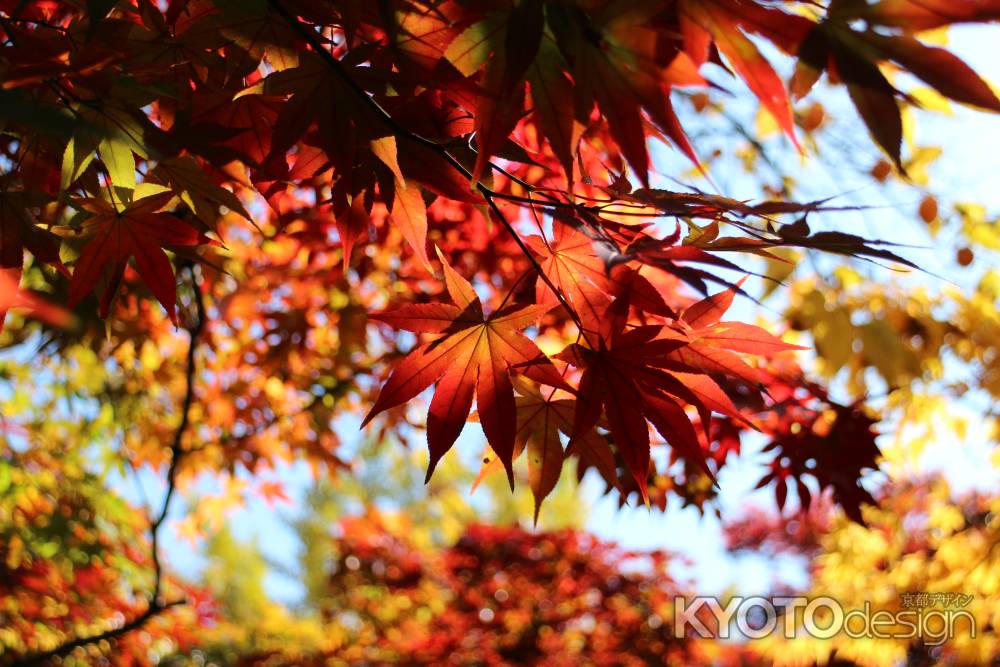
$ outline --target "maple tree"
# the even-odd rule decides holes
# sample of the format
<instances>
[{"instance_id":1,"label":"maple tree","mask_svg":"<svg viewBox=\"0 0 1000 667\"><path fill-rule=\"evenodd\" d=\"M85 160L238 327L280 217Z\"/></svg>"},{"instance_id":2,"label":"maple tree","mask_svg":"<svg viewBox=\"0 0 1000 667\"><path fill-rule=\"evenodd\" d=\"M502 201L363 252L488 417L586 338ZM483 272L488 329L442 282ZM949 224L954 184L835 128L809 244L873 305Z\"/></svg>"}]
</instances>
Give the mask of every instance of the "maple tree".
<instances>
[{"instance_id":1,"label":"maple tree","mask_svg":"<svg viewBox=\"0 0 1000 667\"><path fill-rule=\"evenodd\" d=\"M597 664L648 664L649 660L673 665L717 660L719 664L739 664L740 648L723 648L710 641L674 637L670 625L656 614L672 615L673 598L683 590L667 573L668 553L628 553L582 532L568 529L531 534L520 528L470 525L453 544L438 550L420 550L405 537L410 527L404 518L375 514L345 520L328 571L325 593L318 603L321 618L332 624L345 614L357 614L362 622L327 655L350 662L414 660L426 664L450 660L488 664L560 664L573 657ZM300 658L322 664L322 653Z\"/></svg>"},{"instance_id":2,"label":"maple tree","mask_svg":"<svg viewBox=\"0 0 1000 667\"><path fill-rule=\"evenodd\" d=\"M935 233L948 211L930 191L924 173L935 157L903 143L912 109L942 99L1000 112L1000 101L986 82L934 37L943 27L1000 20L1000 5L990 0L835 0L827 4L754 0L502 0L498 2L227 0L0 1L0 309L5 347L39 351L14 372L20 385L51 373L67 379L65 394L12 403L3 423L32 425L26 442L4 451L5 459L29 458L61 398L102 415L100 427L74 436L81 448L96 446L128 468L157 468L167 481L162 502L148 510L147 554L127 557L156 573L124 613L128 629L142 627L176 605L164 595L159 536L178 492L203 472L249 472L254 490L271 498L283 492L256 475L286 460L306 460L316 471L343 472L349 465L335 421L360 414L370 437L409 440L426 432L429 479L471 420L480 423L487 445L480 482L501 468L513 487L518 457L525 458L536 518L570 461L580 477L592 469L625 505L632 497L662 509L671 495L700 508L711 506L721 472L743 443L763 434L768 468L761 480L784 508L791 488L801 505L826 492L857 522L874 498L861 477L881 464L876 434L920 374L933 374L951 350L980 370L982 389L993 391L995 348L979 327L996 312L985 293L961 299L955 322L903 307L863 325L849 321L868 298L796 282L783 324L760 326L727 314L763 261L775 281L790 276L803 252L917 268L914 260L891 240L813 227L864 205L839 205L829 198L797 198L789 178L752 200L710 193L714 153L701 149L698 114L726 113L722 92L743 90L799 155L818 152L826 112L815 98L821 78L845 93L883 158L871 172L876 181L904 180L923 188L918 214ZM956 259L963 266L997 244L985 212L966 202L953 203L965 237ZM62 656L124 633L76 626L66 637L16 646L30 661ZM810 333L824 366L814 376L779 333L788 328ZM675 149L688 165L675 178L654 171L652 139ZM871 406L864 375L872 365L893 393L885 406ZM920 325L919 341L885 343L887 333ZM849 400L829 384L850 364ZM750 134L753 160L772 161L767 150ZM413 408L433 385L427 411Z\"/></svg>"},{"instance_id":3,"label":"maple tree","mask_svg":"<svg viewBox=\"0 0 1000 667\"><path fill-rule=\"evenodd\" d=\"M896 481L880 493L881 507L866 507L867 528L835 514L829 503L815 506L811 512L790 519L764 513L732 520L726 528L730 548L738 552L781 553L805 556L809 562L809 595L831 595L847 607L860 608L867 602L876 610L897 611L906 608L907 600L898 591L929 591L967 595L965 604L959 607L940 601L909 602L910 606L929 610L960 609L968 613L966 625L952 636L931 636L938 628L918 637L868 637L859 640L840 635L827 642L804 636L792 639L772 638L754 644L757 652L777 665L810 665L833 659L871 667L899 664L990 664L1000 652L993 621L997 602L996 590L989 583L997 573L997 522L993 513L998 501L995 494L979 492L956 493L940 475ZM968 622L975 623L975 633L970 632Z\"/></svg>"}]
</instances>

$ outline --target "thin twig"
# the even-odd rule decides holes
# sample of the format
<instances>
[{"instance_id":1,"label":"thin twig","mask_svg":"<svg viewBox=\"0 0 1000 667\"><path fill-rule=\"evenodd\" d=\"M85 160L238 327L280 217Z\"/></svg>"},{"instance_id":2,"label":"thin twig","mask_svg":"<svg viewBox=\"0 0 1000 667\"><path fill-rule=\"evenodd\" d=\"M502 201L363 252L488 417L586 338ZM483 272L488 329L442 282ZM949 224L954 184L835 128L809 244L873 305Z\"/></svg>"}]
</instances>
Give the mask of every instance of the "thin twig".
<instances>
[{"instance_id":1,"label":"thin twig","mask_svg":"<svg viewBox=\"0 0 1000 667\"><path fill-rule=\"evenodd\" d=\"M152 522L150 528L155 578L151 602L156 602L160 594L162 571L158 553L158 531L167 518L176 489L176 480L180 463L186 451L182 448L184 435L190 423L190 413L194 398L195 379L197 367L196 357L198 342L205 325L206 315L204 300L193 262L186 265L190 274L195 307L195 319L188 328L189 338L185 372L186 386L181 409L181 420L175 432L170 451L170 464L166 476L167 489L160 512Z\"/></svg>"},{"instance_id":2,"label":"thin twig","mask_svg":"<svg viewBox=\"0 0 1000 667\"><path fill-rule=\"evenodd\" d=\"M486 187L478 186L481 194L491 209L514 240L544 283L554 294L586 340L586 333L581 319L576 311L568 302L566 298L544 271L539 263L530 250L496 203L493 197L488 194Z\"/></svg>"}]
</instances>

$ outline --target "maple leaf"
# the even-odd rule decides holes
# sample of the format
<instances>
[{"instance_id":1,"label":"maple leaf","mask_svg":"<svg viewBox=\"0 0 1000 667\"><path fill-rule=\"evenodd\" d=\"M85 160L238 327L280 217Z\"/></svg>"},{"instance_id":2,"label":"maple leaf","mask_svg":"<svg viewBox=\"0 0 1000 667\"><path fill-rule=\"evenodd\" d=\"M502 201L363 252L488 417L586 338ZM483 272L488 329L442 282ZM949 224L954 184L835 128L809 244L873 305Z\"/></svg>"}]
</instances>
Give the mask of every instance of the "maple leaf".
<instances>
[{"instance_id":1,"label":"maple leaf","mask_svg":"<svg viewBox=\"0 0 1000 667\"><path fill-rule=\"evenodd\" d=\"M5 270L0 270L0 332L2 332L7 312L12 308L27 311L32 317L45 322L53 326L66 328L71 325L73 321L72 315L60 307L38 296L20 289L17 281L13 278L11 273Z\"/></svg>"},{"instance_id":2,"label":"maple leaf","mask_svg":"<svg viewBox=\"0 0 1000 667\"><path fill-rule=\"evenodd\" d=\"M895 97L897 92L875 63L870 62L852 50L841 45L834 45L831 50L831 58L837 75L846 85L851 100L875 141L893 161L899 171L904 173L900 155L902 143L903 131L901 114Z\"/></svg>"},{"instance_id":3,"label":"maple leaf","mask_svg":"<svg viewBox=\"0 0 1000 667\"><path fill-rule=\"evenodd\" d=\"M816 249L831 253L858 257L870 260L874 258L896 262L912 268L918 268L916 264L885 248L897 245L886 241L868 239L855 235L842 232L829 231L811 232L805 216L794 223L782 226L778 231L780 241L774 243L775 246L789 246Z\"/></svg>"},{"instance_id":4,"label":"maple leaf","mask_svg":"<svg viewBox=\"0 0 1000 667\"><path fill-rule=\"evenodd\" d=\"M369 224L370 218L366 210L364 201L366 193L363 192L353 198L350 204L336 216L336 224L341 242L343 257L343 264L345 273L349 266L354 246L358 237L367 231Z\"/></svg>"},{"instance_id":5,"label":"maple leaf","mask_svg":"<svg viewBox=\"0 0 1000 667\"><path fill-rule=\"evenodd\" d=\"M577 466L577 477L581 482L588 470L594 469L605 483L608 493L613 489L619 492L620 497L625 497L622 481L619 477L614 453L607 439L595 429L587 434L573 438L566 450L566 457L574 456L578 459Z\"/></svg>"},{"instance_id":6,"label":"maple leaf","mask_svg":"<svg viewBox=\"0 0 1000 667\"><path fill-rule=\"evenodd\" d=\"M875 498L859 483L863 470L876 470L881 452L876 442L875 420L868 416L860 405L843 406L830 402L829 409L822 411L795 411L777 418L777 425L770 428L773 439L762 451L776 454L769 466L770 470L759 481L757 489L774 483L776 499L779 508L784 505L789 480L795 480L803 504L807 507L812 497L802 480L804 476L812 476L821 488L832 488L834 498L851 520L864 525L861 509L863 503L876 504Z\"/></svg>"},{"instance_id":7,"label":"maple leaf","mask_svg":"<svg viewBox=\"0 0 1000 667\"><path fill-rule=\"evenodd\" d=\"M708 423L709 409L705 403L728 414L736 415L735 408L710 378L664 369L668 355L684 345L684 341L659 337L665 328L660 325L645 325L626 331L622 328L598 339L597 348L591 349L581 344L572 344L556 357L584 370L578 386L577 408L574 415L572 444L580 437L590 432L604 413L614 441L647 502L646 483L650 458L648 420L666 440L686 457L705 465L701 444L690 420L683 409L683 404L695 406L703 415L703 423Z\"/></svg>"},{"instance_id":8,"label":"maple leaf","mask_svg":"<svg viewBox=\"0 0 1000 667\"><path fill-rule=\"evenodd\" d=\"M395 195L390 214L390 218L413 249L417 257L425 268L430 271L430 263L426 253L427 219L426 207L420 189L415 183L397 180L395 187Z\"/></svg>"},{"instance_id":9,"label":"maple leaf","mask_svg":"<svg viewBox=\"0 0 1000 667\"><path fill-rule=\"evenodd\" d=\"M786 351L804 350L808 348L785 343L759 327L741 322L720 320L731 305L737 292L738 286L715 294L689 306L675 322L673 330L687 343L666 357L678 361L684 366L697 369L702 372L734 376L756 387L761 385L761 378L756 370L750 366L734 352L750 354L766 357Z\"/></svg>"},{"instance_id":10,"label":"maple leaf","mask_svg":"<svg viewBox=\"0 0 1000 667\"><path fill-rule=\"evenodd\" d=\"M284 153L296 143L309 129L312 123L316 123L324 147L330 155L353 161L353 153L357 143L357 130L367 135L379 127L370 110L358 101L346 88L343 82L320 56L308 52L301 55L298 67L277 71L241 92L238 97L254 94L288 96L275 121L270 149L272 153Z\"/></svg>"},{"instance_id":11,"label":"maple leaf","mask_svg":"<svg viewBox=\"0 0 1000 667\"><path fill-rule=\"evenodd\" d=\"M542 2L538 0L528 0L515 5L503 24L503 40L499 41L499 31L493 31L483 40L476 43L488 43L491 37L495 39L500 47L487 64L481 85L484 91L477 101L475 117L475 128L479 152L471 174L473 183L478 182L489 165L490 158L498 152L523 114L525 91L525 73L534 60L541 43L545 23ZM461 50L466 53L474 50L466 45ZM452 46L465 43L460 37Z\"/></svg>"},{"instance_id":12,"label":"maple leaf","mask_svg":"<svg viewBox=\"0 0 1000 667\"><path fill-rule=\"evenodd\" d=\"M1000 101L987 83L962 60L945 49L927 46L910 35L885 35L869 30L863 32L852 29L843 18L838 15L816 26L802 42L799 62L791 85L797 97L804 95L815 83L824 70L829 68L832 76L844 83L855 107L876 142L893 161L900 172L904 173L900 154L903 132L901 113L896 98L900 94L878 67L878 60L893 61L930 85L943 95L959 102L1000 112ZM911 6L919 13L926 11L941 18L949 15L949 8L928 5L917 8L915 3ZM942 24L953 22L942 19Z\"/></svg>"},{"instance_id":13,"label":"maple leaf","mask_svg":"<svg viewBox=\"0 0 1000 667\"><path fill-rule=\"evenodd\" d=\"M709 265L736 271L741 271L739 266L730 261L714 255L694 245L677 245L679 234L679 228L675 233L663 239L659 239L643 236L628 246L623 252L624 256L658 268L682 280L704 295L708 293L707 282L713 282L728 287L732 285L729 281L701 268L689 266L690 263Z\"/></svg>"},{"instance_id":14,"label":"maple leaf","mask_svg":"<svg viewBox=\"0 0 1000 667\"><path fill-rule=\"evenodd\" d=\"M84 105L74 112L82 119L74 135L67 144L63 155L61 188L65 190L80 177L92 162L96 150L114 187L132 191L136 185L136 171L135 154L146 159L148 151L143 140L144 130L132 111L126 108L106 106L99 110L92 109Z\"/></svg>"},{"instance_id":15,"label":"maple leaf","mask_svg":"<svg viewBox=\"0 0 1000 667\"><path fill-rule=\"evenodd\" d=\"M188 142L207 134L217 141L221 129L224 133L226 149L234 152L250 165L258 168L265 163L271 151L272 130L280 110L280 103L276 97L245 95L232 99L215 95L206 95L196 99L197 124L175 126L173 133L181 133ZM216 145L207 147L208 152L215 152L221 149Z\"/></svg>"},{"instance_id":16,"label":"maple leaf","mask_svg":"<svg viewBox=\"0 0 1000 667\"><path fill-rule=\"evenodd\" d=\"M604 262L594 253L591 239L566 224L554 224L554 239L549 241L539 236L527 237L526 242L539 257L542 271L567 299L586 326L596 329L611 301L608 295L612 287L611 281L606 274ZM536 287L536 302L555 305L558 299L545 281L539 280Z\"/></svg>"},{"instance_id":17,"label":"maple leaf","mask_svg":"<svg viewBox=\"0 0 1000 667\"><path fill-rule=\"evenodd\" d=\"M251 217L234 193L210 181L202 168L193 158L184 156L163 160L157 165L156 173L162 176L173 190L207 228L216 231L215 227L218 216L217 210L219 206L225 207L249 221Z\"/></svg>"},{"instance_id":18,"label":"maple leaf","mask_svg":"<svg viewBox=\"0 0 1000 667\"><path fill-rule=\"evenodd\" d=\"M729 4L738 7L738 3L723 2L719 0L682 0L680 5L682 28L689 45L692 40L705 39L698 34L702 31L707 32L718 48L790 139L801 150L794 129L794 121L789 100L783 82L755 45L740 29L738 17L729 11ZM704 53L704 47L697 49Z\"/></svg>"},{"instance_id":19,"label":"maple leaf","mask_svg":"<svg viewBox=\"0 0 1000 667\"><path fill-rule=\"evenodd\" d=\"M433 383L438 382L428 413L427 436L430 452L427 480L441 458L454 444L466 423L475 393L481 424L489 444L503 464L513 485L513 459L516 436L516 406L510 376L512 370L543 384L572 391L549 359L520 331L533 323L551 307L546 305L511 305L486 315L479 298L469 282L457 273L438 249L444 272L447 291L454 303L414 304L369 316L394 327L420 333L439 334L435 339L416 348L395 367L363 423L367 423L380 412L409 401Z\"/></svg>"},{"instance_id":20,"label":"maple leaf","mask_svg":"<svg viewBox=\"0 0 1000 667\"><path fill-rule=\"evenodd\" d=\"M975 71L959 58L945 49L927 46L913 37L906 35L890 37L867 31L862 36L866 43L878 50L883 58L894 61L930 85L941 94L956 101L1000 113L1000 101L989 85Z\"/></svg>"},{"instance_id":21,"label":"maple leaf","mask_svg":"<svg viewBox=\"0 0 1000 667\"><path fill-rule=\"evenodd\" d=\"M542 391L538 385L520 377L514 377L513 383L518 394L516 398L517 426L515 441L514 460L527 448L529 485L535 502L534 519L536 525L542 501L551 493L559 479L566 454L563 448L561 435L571 436L575 403L571 398L555 398L556 390ZM503 466L498 456L487 456L472 487L473 492L487 475Z\"/></svg>"},{"instance_id":22,"label":"maple leaf","mask_svg":"<svg viewBox=\"0 0 1000 667\"><path fill-rule=\"evenodd\" d=\"M176 216L162 211L175 196L172 192L160 193L132 201L120 210L106 200L95 198L77 199L78 206L93 214L84 224L83 233L92 237L82 250L75 264L69 287L69 304L72 308L85 296L95 289L100 278L107 278L100 303L100 316L106 317L130 259L134 259L135 266L140 276L166 311L172 322L176 323L176 286L173 268L163 248L196 246L211 241L187 223Z\"/></svg>"},{"instance_id":23,"label":"maple leaf","mask_svg":"<svg viewBox=\"0 0 1000 667\"><path fill-rule=\"evenodd\" d=\"M535 121L540 129L542 136L546 137L552 150L562 165L568 180L572 181L574 156L576 152L576 146L584 128L582 124L576 121L573 108L573 85L558 64L559 55L556 48L547 42L543 42L538 54L528 71L528 78Z\"/></svg>"},{"instance_id":24,"label":"maple leaf","mask_svg":"<svg viewBox=\"0 0 1000 667\"><path fill-rule=\"evenodd\" d=\"M786 53L794 55L798 52L811 29L816 25L814 21L798 14L791 14L775 7L739 0L714 0L744 31L755 33L765 37Z\"/></svg>"},{"instance_id":25,"label":"maple leaf","mask_svg":"<svg viewBox=\"0 0 1000 667\"><path fill-rule=\"evenodd\" d=\"M752 426L737 410L732 401L709 374L740 378L754 388L763 388L761 376L734 352L766 356L803 348L785 343L759 327L739 322L725 322L720 320L731 305L739 285L690 305L677 319L667 318L668 324L636 326L626 332L627 318L619 315L628 311L620 305L634 294L631 290L618 297L607 310L595 350L578 343L570 346L557 357L585 370L579 385L573 433L575 438L596 426L603 410L615 443L647 502L646 481L649 465L649 421L682 458L695 464L714 480L714 475L707 465L701 441L683 407L685 403L698 409L707 443L712 410Z\"/></svg>"},{"instance_id":26,"label":"maple leaf","mask_svg":"<svg viewBox=\"0 0 1000 667\"><path fill-rule=\"evenodd\" d=\"M660 65L660 35L649 27L658 10L656 6L639 3L618 3L600 14L588 15L581 7L559 4L547 5L549 23L573 80L574 111L576 120L583 125L589 125L592 108L596 104L606 120L609 131L625 159L644 184L648 185L649 156L646 144L646 129L642 113L646 112L657 127L690 159L697 164L698 160L677 118L669 99L669 87L674 83ZM545 67L550 73L534 72L533 80L539 82L544 80L559 86L558 74L550 70L557 64L547 59ZM559 142L565 142L566 125L556 113L547 113L550 127L560 122ZM698 76L697 82L687 78L676 82L682 84L702 83ZM561 143L558 153L565 154L565 144Z\"/></svg>"},{"instance_id":27,"label":"maple leaf","mask_svg":"<svg viewBox=\"0 0 1000 667\"><path fill-rule=\"evenodd\" d=\"M846 3L849 14L886 26L900 27L913 32L930 30L954 23L971 22L986 22L1000 18L1000 2L992 0L880 0L874 3Z\"/></svg>"}]
</instances>

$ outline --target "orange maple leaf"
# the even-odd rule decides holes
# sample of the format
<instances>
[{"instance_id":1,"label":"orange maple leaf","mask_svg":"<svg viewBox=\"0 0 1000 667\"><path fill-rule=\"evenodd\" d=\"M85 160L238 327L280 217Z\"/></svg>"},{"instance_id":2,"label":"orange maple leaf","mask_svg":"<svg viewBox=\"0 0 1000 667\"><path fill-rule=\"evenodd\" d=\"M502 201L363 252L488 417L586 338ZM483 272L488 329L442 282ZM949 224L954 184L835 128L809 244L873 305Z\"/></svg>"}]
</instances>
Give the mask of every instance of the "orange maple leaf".
<instances>
[{"instance_id":1,"label":"orange maple leaf","mask_svg":"<svg viewBox=\"0 0 1000 667\"><path fill-rule=\"evenodd\" d=\"M466 423L475 393L481 425L491 447L503 463L513 485L512 463L516 435L517 411L509 372L514 370L542 384L572 390L549 359L520 331L534 322L549 309L548 305L511 305L486 315L480 300L470 283L452 269L439 249L438 254L443 264L446 286L453 303L414 304L369 316L394 327L420 333L436 334L436 338L415 348L392 371L363 425L381 412L411 400L434 382L438 382L428 413L427 436L430 449L429 478L440 459L454 444Z\"/></svg>"}]
</instances>

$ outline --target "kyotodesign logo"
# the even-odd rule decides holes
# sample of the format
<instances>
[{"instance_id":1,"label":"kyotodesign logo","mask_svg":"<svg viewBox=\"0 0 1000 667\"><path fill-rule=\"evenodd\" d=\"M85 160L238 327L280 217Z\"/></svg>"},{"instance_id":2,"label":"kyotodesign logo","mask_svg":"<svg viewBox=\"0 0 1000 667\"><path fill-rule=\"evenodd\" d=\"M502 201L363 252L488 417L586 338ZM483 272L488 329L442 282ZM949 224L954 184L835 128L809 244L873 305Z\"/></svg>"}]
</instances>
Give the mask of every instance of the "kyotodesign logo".
<instances>
[{"instance_id":1,"label":"kyotodesign logo","mask_svg":"<svg viewBox=\"0 0 1000 667\"><path fill-rule=\"evenodd\" d=\"M907 593L901 595L899 609L875 608L867 601L859 608L847 608L834 598L825 596L811 598L803 596L769 597L756 596L727 598L724 602L717 597L675 598L674 634L678 638L690 636L725 639L736 638L759 639L778 633L789 639L801 636L828 639L842 634L853 639L866 638L889 639L919 639L929 646L937 646L960 634L976 638L976 619L965 608L973 596L953 593Z\"/></svg>"}]
</instances>

